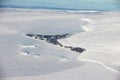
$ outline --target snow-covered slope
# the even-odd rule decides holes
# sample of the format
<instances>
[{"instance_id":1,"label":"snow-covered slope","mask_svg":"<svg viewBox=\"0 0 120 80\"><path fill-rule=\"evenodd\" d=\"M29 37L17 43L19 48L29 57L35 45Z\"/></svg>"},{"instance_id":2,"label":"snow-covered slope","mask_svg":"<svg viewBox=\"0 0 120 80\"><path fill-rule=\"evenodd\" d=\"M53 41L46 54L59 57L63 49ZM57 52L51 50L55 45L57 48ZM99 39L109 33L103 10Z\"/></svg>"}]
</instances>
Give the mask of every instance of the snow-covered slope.
<instances>
[{"instance_id":1,"label":"snow-covered slope","mask_svg":"<svg viewBox=\"0 0 120 80\"><path fill-rule=\"evenodd\" d=\"M0 17L1 17L0 22L0 80L81 80L79 79L86 80L118 80L120 79L119 74L120 76L120 51L119 47L120 39L119 35L120 33L120 19L119 15L120 13L119 11L99 12L83 12L72 12L44 10L28 10L6 9L0 9L1 10ZM86 51L81 54L69 50L49 43L46 43L45 41L33 39L26 36L24 35L28 33L41 34L47 35L56 34L71 34L71 36L65 39L61 39L58 41L64 45L78 47L82 47L86 49Z\"/></svg>"}]
</instances>

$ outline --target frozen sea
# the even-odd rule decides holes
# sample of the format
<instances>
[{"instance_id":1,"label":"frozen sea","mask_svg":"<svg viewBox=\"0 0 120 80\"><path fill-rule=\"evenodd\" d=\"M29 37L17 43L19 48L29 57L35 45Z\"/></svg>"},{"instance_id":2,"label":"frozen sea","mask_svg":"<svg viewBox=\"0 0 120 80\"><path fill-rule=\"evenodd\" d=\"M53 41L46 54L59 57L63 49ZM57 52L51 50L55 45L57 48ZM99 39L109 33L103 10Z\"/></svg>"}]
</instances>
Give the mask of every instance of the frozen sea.
<instances>
[{"instance_id":1,"label":"frozen sea","mask_svg":"<svg viewBox=\"0 0 120 80\"><path fill-rule=\"evenodd\" d=\"M120 48L119 50L120 44L120 13L119 0L62 0L58 1L54 0L4 0L0 2L0 61L0 80L120 80ZM28 37L25 35L30 33L31 34L53 35L70 34L70 36L66 38L57 40L63 45L77 47L81 47L87 50L82 53L78 53L57 45L50 44L50 43L43 40Z\"/></svg>"}]
</instances>

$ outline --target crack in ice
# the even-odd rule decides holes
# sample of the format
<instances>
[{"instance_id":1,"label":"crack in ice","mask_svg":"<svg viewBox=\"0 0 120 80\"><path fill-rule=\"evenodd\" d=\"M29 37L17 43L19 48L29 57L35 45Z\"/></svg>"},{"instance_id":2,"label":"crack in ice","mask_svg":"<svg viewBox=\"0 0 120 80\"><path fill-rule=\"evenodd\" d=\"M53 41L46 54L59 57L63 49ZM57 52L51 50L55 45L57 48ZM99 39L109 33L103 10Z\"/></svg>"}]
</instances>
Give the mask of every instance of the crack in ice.
<instances>
[{"instance_id":1,"label":"crack in ice","mask_svg":"<svg viewBox=\"0 0 120 80\"><path fill-rule=\"evenodd\" d=\"M114 72L120 73L119 71L110 67L109 67L103 63L99 61L92 60L84 59L79 59L77 60L89 62L96 63L101 65L107 69L110 70Z\"/></svg>"}]
</instances>

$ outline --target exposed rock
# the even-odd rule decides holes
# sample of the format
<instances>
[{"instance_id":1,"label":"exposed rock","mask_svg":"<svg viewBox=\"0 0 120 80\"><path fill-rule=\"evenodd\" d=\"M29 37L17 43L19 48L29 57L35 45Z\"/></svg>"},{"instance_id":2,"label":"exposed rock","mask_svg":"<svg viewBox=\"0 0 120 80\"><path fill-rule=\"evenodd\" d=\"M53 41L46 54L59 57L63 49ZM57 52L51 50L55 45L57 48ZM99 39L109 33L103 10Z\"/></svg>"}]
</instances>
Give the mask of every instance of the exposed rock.
<instances>
[{"instance_id":1,"label":"exposed rock","mask_svg":"<svg viewBox=\"0 0 120 80\"><path fill-rule=\"evenodd\" d=\"M63 46L59 41L58 43L58 39L62 39L70 36L68 35L70 34L57 35L45 35L31 34L26 34L26 36L35 38L36 39L44 40L49 43L51 43L55 45L58 45L65 48L69 48L70 50L75 51L81 53L84 51L86 51L84 48L78 47L67 46Z\"/></svg>"},{"instance_id":2,"label":"exposed rock","mask_svg":"<svg viewBox=\"0 0 120 80\"><path fill-rule=\"evenodd\" d=\"M36 39L44 40L55 45L58 45L62 47L63 45L56 40L59 39L60 39L68 37L69 34L57 35L42 35L34 34L36 35L32 34L26 34L26 36L33 37Z\"/></svg>"},{"instance_id":3,"label":"exposed rock","mask_svg":"<svg viewBox=\"0 0 120 80\"><path fill-rule=\"evenodd\" d=\"M70 48L71 50L72 46L63 46L66 48Z\"/></svg>"},{"instance_id":4,"label":"exposed rock","mask_svg":"<svg viewBox=\"0 0 120 80\"><path fill-rule=\"evenodd\" d=\"M72 47L71 50L74 51L81 53L84 51L87 51L83 48L79 47Z\"/></svg>"},{"instance_id":5,"label":"exposed rock","mask_svg":"<svg viewBox=\"0 0 120 80\"><path fill-rule=\"evenodd\" d=\"M33 34L26 34L26 36L33 37L35 35Z\"/></svg>"},{"instance_id":6,"label":"exposed rock","mask_svg":"<svg viewBox=\"0 0 120 80\"><path fill-rule=\"evenodd\" d=\"M86 49L79 47L66 46L63 47L68 48L73 51L75 51L81 53L84 51L86 51Z\"/></svg>"}]
</instances>

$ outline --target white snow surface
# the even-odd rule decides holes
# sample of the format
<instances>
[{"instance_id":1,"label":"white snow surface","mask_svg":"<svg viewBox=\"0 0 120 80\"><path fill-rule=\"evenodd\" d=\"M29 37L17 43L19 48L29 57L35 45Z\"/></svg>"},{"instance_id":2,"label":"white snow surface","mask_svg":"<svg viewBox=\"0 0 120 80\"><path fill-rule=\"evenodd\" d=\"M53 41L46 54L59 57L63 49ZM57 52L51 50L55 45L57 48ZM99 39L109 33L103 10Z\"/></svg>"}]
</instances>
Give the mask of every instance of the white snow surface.
<instances>
[{"instance_id":1,"label":"white snow surface","mask_svg":"<svg viewBox=\"0 0 120 80\"><path fill-rule=\"evenodd\" d=\"M0 65L0 80L120 80L120 24L120 11L114 11L92 12L80 13L59 11L45 10L26 10L18 9L0 9ZM65 34L67 33L72 35L69 37L64 39L60 39L59 42L67 46L81 47L86 49L86 51L80 54L81 53L74 52L69 50L46 42L45 41L37 40L24 36L28 33L49 35L52 34Z\"/></svg>"}]
</instances>

